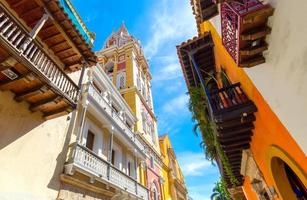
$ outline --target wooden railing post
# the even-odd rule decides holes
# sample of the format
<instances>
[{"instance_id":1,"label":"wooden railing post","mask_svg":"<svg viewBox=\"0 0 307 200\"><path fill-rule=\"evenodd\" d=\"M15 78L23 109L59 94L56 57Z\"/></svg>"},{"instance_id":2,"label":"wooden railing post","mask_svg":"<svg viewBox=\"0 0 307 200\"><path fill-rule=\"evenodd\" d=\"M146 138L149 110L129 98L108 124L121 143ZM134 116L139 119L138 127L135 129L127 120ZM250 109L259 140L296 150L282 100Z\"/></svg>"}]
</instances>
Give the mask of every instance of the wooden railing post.
<instances>
[{"instance_id":1,"label":"wooden railing post","mask_svg":"<svg viewBox=\"0 0 307 200\"><path fill-rule=\"evenodd\" d=\"M22 44L20 49L21 51L21 53L25 51L28 46L31 42L33 40L34 40L37 35L42 28L43 26L49 18L50 15L47 13L46 12L36 24L34 28L33 28L29 34L29 37L27 37L23 44Z\"/></svg>"}]
</instances>

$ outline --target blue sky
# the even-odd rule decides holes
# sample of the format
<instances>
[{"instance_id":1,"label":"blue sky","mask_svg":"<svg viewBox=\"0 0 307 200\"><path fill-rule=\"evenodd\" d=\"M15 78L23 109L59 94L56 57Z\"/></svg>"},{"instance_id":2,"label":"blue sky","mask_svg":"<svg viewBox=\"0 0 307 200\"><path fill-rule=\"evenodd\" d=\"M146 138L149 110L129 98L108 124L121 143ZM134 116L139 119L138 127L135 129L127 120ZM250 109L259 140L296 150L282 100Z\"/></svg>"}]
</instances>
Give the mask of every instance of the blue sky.
<instances>
[{"instance_id":1,"label":"blue sky","mask_svg":"<svg viewBox=\"0 0 307 200\"><path fill-rule=\"evenodd\" d=\"M71 0L90 30L96 33L96 39L94 45L94 50L100 50L105 40L112 31L119 28L120 24L124 21L130 33L140 40L150 65L150 69L153 76L152 84L155 112L158 118L158 129L160 134L168 133L184 174L190 196L195 200L204 200L209 199L213 187L219 176L217 168L212 166L210 162L205 159L202 150L199 145L200 141L193 133L193 123L187 107L188 97L186 94L187 90L177 56L175 46L197 34L195 20L188 0L119 0L115 1L97 0Z\"/></svg>"}]
</instances>

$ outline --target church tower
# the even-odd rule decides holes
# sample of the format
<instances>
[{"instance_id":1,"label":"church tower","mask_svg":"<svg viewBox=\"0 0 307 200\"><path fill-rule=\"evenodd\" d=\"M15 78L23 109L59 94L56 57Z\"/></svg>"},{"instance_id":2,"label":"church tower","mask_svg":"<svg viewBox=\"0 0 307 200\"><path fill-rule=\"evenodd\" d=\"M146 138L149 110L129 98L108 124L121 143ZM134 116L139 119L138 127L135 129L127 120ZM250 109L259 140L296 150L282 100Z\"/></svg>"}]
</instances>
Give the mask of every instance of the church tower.
<instances>
[{"instance_id":1,"label":"church tower","mask_svg":"<svg viewBox=\"0 0 307 200\"><path fill-rule=\"evenodd\" d=\"M139 133L144 140L160 155L157 128L157 121L154 113L151 88L151 75L149 70L149 66L145 57L140 43L137 39L130 35L123 22L118 31L113 31L106 41L102 50L101 50L96 53L102 66L109 77L116 86L138 119L135 128L135 132Z\"/></svg>"}]
</instances>

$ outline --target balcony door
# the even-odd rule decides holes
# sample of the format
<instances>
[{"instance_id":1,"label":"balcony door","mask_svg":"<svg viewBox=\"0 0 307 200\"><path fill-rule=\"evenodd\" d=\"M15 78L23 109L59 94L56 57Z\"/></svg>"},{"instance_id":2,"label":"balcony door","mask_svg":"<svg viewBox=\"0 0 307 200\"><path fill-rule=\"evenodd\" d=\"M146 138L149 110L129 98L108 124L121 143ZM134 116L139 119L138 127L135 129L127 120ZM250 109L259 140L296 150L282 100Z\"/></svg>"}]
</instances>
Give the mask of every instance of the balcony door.
<instances>
[{"instance_id":1,"label":"balcony door","mask_svg":"<svg viewBox=\"0 0 307 200\"><path fill-rule=\"evenodd\" d=\"M117 169L122 170L122 151L120 147L115 143L113 143L112 156L111 163L112 161L112 163Z\"/></svg>"},{"instance_id":2,"label":"balcony door","mask_svg":"<svg viewBox=\"0 0 307 200\"><path fill-rule=\"evenodd\" d=\"M93 147L94 149L94 144L95 134L89 130L88 131L86 142L86 147L91 150L93 151L94 150Z\"/></svg>"},{"instance_id":3,"label":"balcony door","mask_svg":"<svg viewBox=\"0 0 307 200\"><path fill-rule=\"evenodd\" d=\"M83 145L95 153L99 156L104 157L103 150L103 132L98 126L88 119L87 118L84 130L84 135L82 141L85 141L81 143L83 144Z\"/></svg>"},{"instance_id":4,"label":"balcony door","mask_svg":"<svg viewBox=\"0 0 307 200\"><path fill-rule=\"evenodd\" d=\"M135 164L134 160L131 155L127 155L127 175L128 175L133 178L134 178L136 177Z\"/></svg>"}]
</instances>

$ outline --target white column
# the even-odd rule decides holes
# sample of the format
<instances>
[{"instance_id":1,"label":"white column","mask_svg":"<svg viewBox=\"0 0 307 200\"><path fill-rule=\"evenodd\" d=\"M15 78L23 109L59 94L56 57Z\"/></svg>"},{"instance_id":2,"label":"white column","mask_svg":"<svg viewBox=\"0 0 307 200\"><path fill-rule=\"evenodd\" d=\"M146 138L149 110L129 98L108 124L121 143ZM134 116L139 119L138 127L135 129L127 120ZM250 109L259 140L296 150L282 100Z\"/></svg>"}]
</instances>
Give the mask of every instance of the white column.
<instances>
[{"instance_id":1,"label":"white column","mask_svg":"<svg viewBox=\"0 0 307 200\"><path fill-rule=\"evenodd\" d=\"M84 100L86 101L81 104L82 106L82 113L81 118L80 127L78 131L79 131L77 137L77 142L78 144L82 144L82 141L84 129L85 120L88 106L89 102L88 100Z\"/></svg>"}]
</instances>

